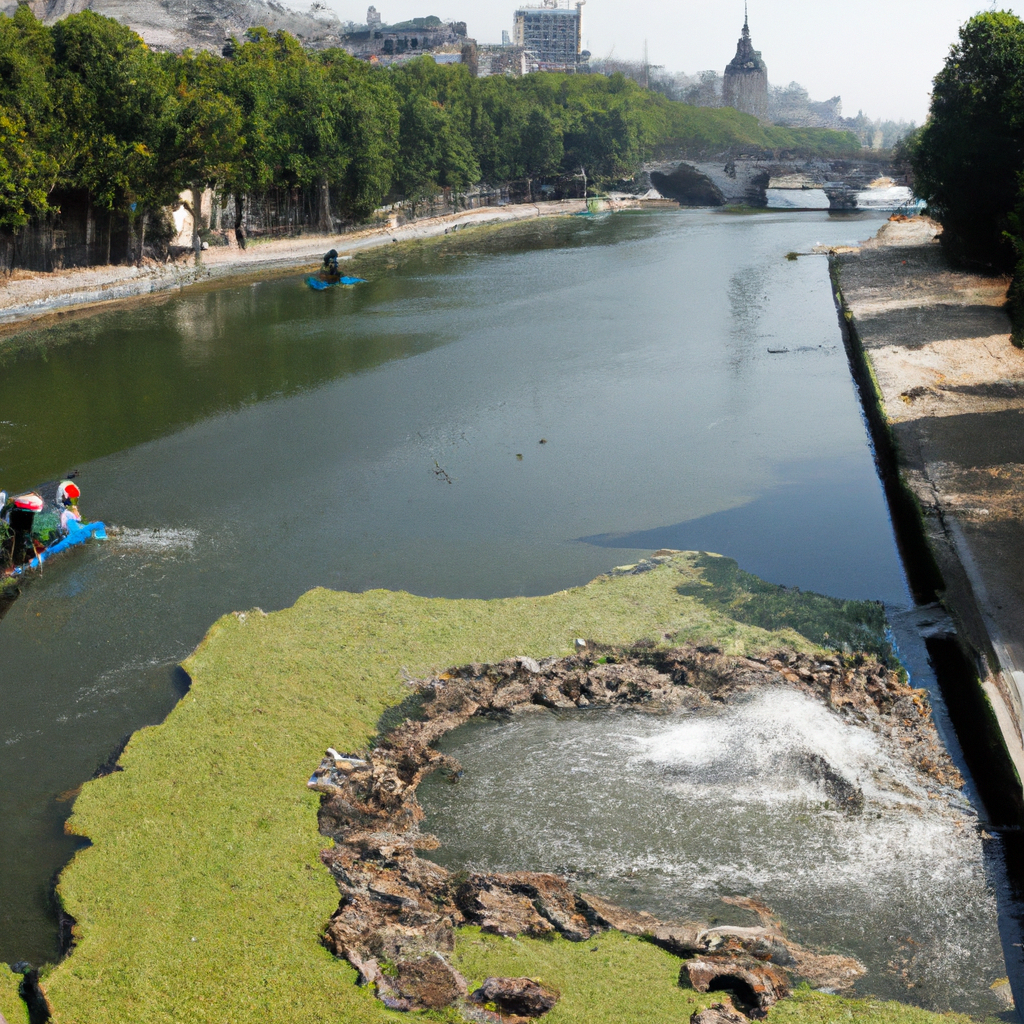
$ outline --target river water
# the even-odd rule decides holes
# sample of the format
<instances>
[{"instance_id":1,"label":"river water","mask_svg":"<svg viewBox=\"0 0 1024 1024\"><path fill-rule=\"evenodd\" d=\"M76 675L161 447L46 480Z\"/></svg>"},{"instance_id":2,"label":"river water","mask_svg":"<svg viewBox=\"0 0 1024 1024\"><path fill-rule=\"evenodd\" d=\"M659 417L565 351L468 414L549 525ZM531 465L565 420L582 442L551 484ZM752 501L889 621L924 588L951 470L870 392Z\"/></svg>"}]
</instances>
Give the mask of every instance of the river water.
<instances>
[{"instance_id":1,"label":"river water","mask_svg":"<svg viewBox=\"0 0 1024 1024\"><path fill-rule=\"evenodd\" d=\"M162 719L181 693L180 663L216 618L232 609L285 607L314 585L355 591L378 586L452 598L539 594L573 586L659 546L720 550L769 580L842 597L874 598L902 608L910 601L840 335L823 257L784 258L820 243L851 243L877 231L882 216L831 217L824 213L737 214L688 211L570 218L496 230L474 229L435 242L377 250L350 264L369 284L314 294L295 273L204 289L66 321L5 339L0 348L0 486L14 491L78 469L86 514L111 524L111 539L65 556L27 586L0 626L0 960L49 961L57 949L49 886L75 847L61 829L75 791L127 733Z\"/></svg>"}]
</instances>

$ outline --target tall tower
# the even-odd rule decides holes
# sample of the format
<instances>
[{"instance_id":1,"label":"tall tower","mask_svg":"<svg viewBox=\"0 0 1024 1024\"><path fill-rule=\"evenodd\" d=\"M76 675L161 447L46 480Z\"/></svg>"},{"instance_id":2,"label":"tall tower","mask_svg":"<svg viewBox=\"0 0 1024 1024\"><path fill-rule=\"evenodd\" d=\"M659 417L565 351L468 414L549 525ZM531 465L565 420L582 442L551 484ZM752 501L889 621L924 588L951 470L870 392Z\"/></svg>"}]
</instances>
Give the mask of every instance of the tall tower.
<instances>
[{"instance_id":1,"label":"tall tower","mask_svg":"<svg viewBox=\"0 0 1024 1024\"><path fill-rule=\"evenodd\" d=\"M768 119L768 76L767 67L759 51L754 50L751 39L748 18L745 10L745 19L736 54L725 70L723 90L723 104L753 115L762 120Z\"/></svg>"}]
</instances>

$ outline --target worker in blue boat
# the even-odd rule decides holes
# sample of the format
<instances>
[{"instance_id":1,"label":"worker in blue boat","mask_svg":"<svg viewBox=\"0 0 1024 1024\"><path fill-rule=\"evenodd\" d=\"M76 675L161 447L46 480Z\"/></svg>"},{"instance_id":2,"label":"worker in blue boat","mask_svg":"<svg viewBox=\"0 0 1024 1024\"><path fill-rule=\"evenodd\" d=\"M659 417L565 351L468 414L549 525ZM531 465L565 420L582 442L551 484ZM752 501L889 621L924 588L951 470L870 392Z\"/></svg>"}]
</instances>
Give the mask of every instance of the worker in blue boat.
<instances>
[{"instance_id":1,"label":"worker in blue boat","mask_svg":"<svg viewBox=\"0 0 1024 1024\"><path fill-rule=\"evenodd\" d=\"M338 265L338 253L334 248L324 255L321 271L324 276L330 280L337 280L340 276L340 271Z\"/></svg>"},{"instance_id":2,"label":"worker in blue boat","mask_svg":"<svg viewBox=\"0 0 1024 1024\"><path fill-rule=\"evenodd\" d=\"M60 510L60 529L63 536L69 532L69 522L81 523L82 517L78 507L78 501L81 495L80 489L72 480L64 480L59 484L56 494L57 505Z\"/></svg>"},{"instance_id":3,"label":"worker in blue boat","mask_svg":"<svg viewBox=\"0 0 1024 1024\"><path fill-rule=\"evenodd\" d=\"M0 532L4 549L0 554L0 559L6 565L20 566L32 558L36 552L32 539L32 531L36 515L44 509L45 502L36 492L29 492L9 499L5 496L0 512L3 528Z\"/></svg>"}]
</instances>

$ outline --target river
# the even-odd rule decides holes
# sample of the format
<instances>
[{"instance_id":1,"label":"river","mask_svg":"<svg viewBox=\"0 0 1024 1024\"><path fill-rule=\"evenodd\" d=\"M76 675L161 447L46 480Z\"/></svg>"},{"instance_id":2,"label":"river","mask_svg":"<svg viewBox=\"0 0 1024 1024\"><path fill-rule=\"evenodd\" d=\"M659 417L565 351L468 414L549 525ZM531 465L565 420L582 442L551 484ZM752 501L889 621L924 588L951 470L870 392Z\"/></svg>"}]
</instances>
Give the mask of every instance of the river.
<instances>
[{"instance_id":1,"label":"river","mask_svg":"<svg viewBox=\"0 0 1024 1024\"><path fill-rule=\"evenodd\" d=\"M231 283L66 320L0 342L0 487L21 490L77 468L86 513L111 525L110 539L65 556L28 584L0 625L0 960L52 961L58 947L50 886L78 842L62 833L73 796L127 733L162 719L188 683L177 668L217 617L234 609L285 607L314 585L353 590L382 587L453 598L540 594L578 584L660 546L721 551L773 582L905 608L910 599L843 347L823 257L785 258L819 243L850 243L876 232L883 215L740 214L690 210L579 217L463 232L437 241L380 249L349 264L368 284L314 294L297 273Z\"/></svg>"}]
</instances>

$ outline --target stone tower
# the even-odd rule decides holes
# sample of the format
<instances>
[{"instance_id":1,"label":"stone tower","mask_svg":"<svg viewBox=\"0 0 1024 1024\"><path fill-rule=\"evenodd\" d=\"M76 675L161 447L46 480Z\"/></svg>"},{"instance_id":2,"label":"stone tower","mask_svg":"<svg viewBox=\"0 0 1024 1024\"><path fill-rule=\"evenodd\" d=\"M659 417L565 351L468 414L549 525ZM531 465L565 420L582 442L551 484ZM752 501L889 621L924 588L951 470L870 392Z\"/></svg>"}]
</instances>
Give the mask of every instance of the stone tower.
<instances>
[{"instance_id":1,"label":"stone tower","mask_svg":"<svg viewBox=\"0 0 1024 1024\"><path fill-rule=\"evenodd\" d=\"M759 51L754 50L751 40L748 19L745 15L745 20L735 57L725 69L723 92L723 104L753 115L766 121L768 112L768 80L767 67Z\"/></svg>"}]
</instances>

